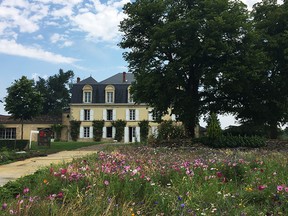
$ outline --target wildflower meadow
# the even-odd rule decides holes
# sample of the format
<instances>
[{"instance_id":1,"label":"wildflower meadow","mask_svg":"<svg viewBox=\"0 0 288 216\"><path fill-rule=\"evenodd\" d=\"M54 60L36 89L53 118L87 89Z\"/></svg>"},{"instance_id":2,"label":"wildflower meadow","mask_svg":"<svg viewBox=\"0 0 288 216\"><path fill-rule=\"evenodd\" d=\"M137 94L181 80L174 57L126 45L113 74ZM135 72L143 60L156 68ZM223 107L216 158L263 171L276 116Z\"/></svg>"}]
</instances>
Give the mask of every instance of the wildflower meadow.
<instances>
[{"instance_id":1,"label":"wildflower meadow","mask_svg":"<svg viewBox=\"0 0 288 216\"><path fill-rule=\"evenodd\" d=\"M274 151L254 150L244 151L227 149L219 150L204 148L197 149L193 148L172 149L168 148L152 148L144 146L127 146L100 152L72 162L67 164L55 165L39 170L33 175L22 178L14 182L10 182L0 189L1 215L117 215L121 216L152 215L257 215L288 215L288 188L287 167L288 161L285 153Z\"/></svg>"}]
</instances>

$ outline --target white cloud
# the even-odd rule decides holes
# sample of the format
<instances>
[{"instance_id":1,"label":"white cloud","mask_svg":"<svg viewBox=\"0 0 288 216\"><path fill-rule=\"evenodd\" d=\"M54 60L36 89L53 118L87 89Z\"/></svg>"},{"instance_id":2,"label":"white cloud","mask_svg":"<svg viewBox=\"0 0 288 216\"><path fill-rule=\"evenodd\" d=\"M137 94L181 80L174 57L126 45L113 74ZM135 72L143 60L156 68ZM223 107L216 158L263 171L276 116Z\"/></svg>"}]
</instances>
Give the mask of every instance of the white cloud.
<instances>
[{"instance_id":1,"label":"white cloud","mask_svg":"<svg viewBox=\"0 0 288 216\"><path fill-rule=\"evenodd\" d=\"M46 51L40 48L30 47L24 46L20 44L17 44L15 40L9 40L3 39L1 40L0 41L0 53L9 54L7 55L21 56L29 58L36 59L43 61L54 63L58 63L71 64L77 61L78 61L78 59L67 57L61 55Z\"/></svg>"},{"instance_id":2,"label":"white cloud","mask_svg":"<svg viewBox=\"0 0 288 216\"><path fill-rule=\"evenodd\" d=\"M39 40L43 40L44 38L45 37L41 34L40 34L36 36L35 35L34 39Z\"/></svg>"},{"instance_id":3,"label":"white cloud","mask_svg":"<svg viewBox=\"0 0 288 216\"><path fill-rule=\"evenodd\" d=\"M61 47L68 47L73 45L73 41L67 39L67 35L63 35L56 33L54 33L50 38L51 43L61 43L60 46Z\"/></svg>"},{"instance_id":4,"label":"white cloud","mask_svg":"<svg viewBox=\"0 0 288 216\"><path fill-rule=\"evenodd\" d=\"M95 39L108 42L113 41L119 37L118 24L119 26L120 21L124 19L125 15L119 8L122 8L125 3L130 2L129 0L116 1L110 1L109 0L107 4L103 4L98 0L93 1L96 13L91 11L85 13L79 14L71 18L74 22L74 23L79 29L79 30L83 31L87 33L89 39Z\"/></svg>"}]
</instances>

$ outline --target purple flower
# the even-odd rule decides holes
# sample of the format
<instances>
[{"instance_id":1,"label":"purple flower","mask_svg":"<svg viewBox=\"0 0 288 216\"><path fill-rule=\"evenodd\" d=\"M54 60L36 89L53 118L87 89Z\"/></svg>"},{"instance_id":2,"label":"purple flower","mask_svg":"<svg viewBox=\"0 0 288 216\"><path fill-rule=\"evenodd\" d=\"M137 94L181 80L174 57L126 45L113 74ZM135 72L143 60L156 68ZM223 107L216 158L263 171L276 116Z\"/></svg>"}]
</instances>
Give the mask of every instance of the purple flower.
<instances>
[{"instance_id":1,"label":"purple flower","mask_svg":"<svg viewBox=\"0 0 288 216\"><path fill-rule=\"evenodd\" d=\"M23 194L25 194L29 193L29 188L24 188L23 190Z\"/></svg>"},{"instance_id":2,"label":"purple flower","mask_svg":"<svg viewBox=\"0 0 288 216\"><path fill-rule=\"evenodd\" d=\"M2 210L5 210L7 207L7 203L3 203L2 208Z\"/></svg>"},{"instance_id":3,"label":"purple flower","mask_svg":"<svg viewBox=\"0 0 288 216\"><path fill-rule=\"evenodd\" d=\"M185 206L185 204L183 202L180 206L182 207L180 208L184 208Z\"/></svg>"}]
</instances>

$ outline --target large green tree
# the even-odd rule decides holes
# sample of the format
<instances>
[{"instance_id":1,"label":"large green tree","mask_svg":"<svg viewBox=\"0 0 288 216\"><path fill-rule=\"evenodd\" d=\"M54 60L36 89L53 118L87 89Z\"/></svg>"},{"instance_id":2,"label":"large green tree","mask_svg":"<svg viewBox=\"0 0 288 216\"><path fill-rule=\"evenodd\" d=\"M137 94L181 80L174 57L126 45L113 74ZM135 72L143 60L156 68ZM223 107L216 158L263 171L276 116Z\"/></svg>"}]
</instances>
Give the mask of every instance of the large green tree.
<instances>
[{"instance_id":1,"label":"large green tree","mask_svg":"<svg viewBox=\"0 0 288 216\"><path fill-rule=\"evenodd\" d=\"M41 94L37 91L35 90L34 81L32 80L27 79L27 77L23 76L18 80L15 80L15 81L11 86L7 88L7 95L5 98L5 110L16 120L20 120L22 125L21 134L21 139L23 139L23 121L25 120L29 120L36 116L41 112L42 108L42 99Z\"/></svg>"},{"instance_id":2,"label":"large green tree","mask_svg":"<svg viewBox=\"0 0 288 216\"><path fill-rule=\"evenodd\" d=\"M132 92L136 102L144 102L155 108L156 113L165 114L169 108L179 117L192 137L194 136L194 129L198 121L199 115L207 109L211 103L222 103L214 95L215 91L211 91L217 84L217 79L233 69L233 64L242 54L243 45L247 32L247 23L248 17L246 7L241 1L223 0L181 0L177 1L171 0L136 0L135 2L126 4L123 12L128 16L120 23L120 29L124 34L119 46L125 49L124 58L128 63L129 69L135 76L136 81L132 86Z\"/></svg>"},{"instance_id":3,"label":"large green tree","mask_svg":"<svg viewBox=\"0 0 288 216\"><path fill-rule=\"evenodd\" d=\"M43 109L41 113L42 114L61 114L63 110L69 107L70 99L70 94L68 86L69 81L74 75L73 71L69 70L65 72L61 69L60 69L58 74L51 76L46 80L46 79L40 77L38 81L36 83L36 88L41 94L43 98Z\"/></svg>"},{"instance_id":4,"label":"large green tree","mask_svg":"<svg viewBox=\"0 0 288 216\"><path fill-rule=\"evenodd\" d=\"M277 0L265 0L254 5L252 13L254 39L253 43L253 50L250 49L249 52L254 54L249 61L254 61L250 67L250 72L245 74L247 80L239 82L242 87L238 94L239 103L235 105L234 110L236 115L244 124L248 123L260 127L269 126L270 138L277 138L277 130L279 125L287 123L288 117L288 87L287 83L288 77L288 8L288 2L284 0L284 4L277 4ZM237 86L236 81L233 86Z\"/></svg>"}]
</instances>

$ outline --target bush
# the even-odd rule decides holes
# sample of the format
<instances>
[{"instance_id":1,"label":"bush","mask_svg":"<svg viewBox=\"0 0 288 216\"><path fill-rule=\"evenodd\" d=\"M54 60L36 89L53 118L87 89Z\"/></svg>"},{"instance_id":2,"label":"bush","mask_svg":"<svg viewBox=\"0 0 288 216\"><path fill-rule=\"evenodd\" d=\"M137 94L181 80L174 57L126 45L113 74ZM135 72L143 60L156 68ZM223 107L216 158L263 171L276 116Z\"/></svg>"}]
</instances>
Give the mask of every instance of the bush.
<instances>
[{"instance_id":1,"label":"bush","mask_svg":"<svg viewBox=\"0 0 288 216\"><path fill-rule=\"evenodd\" d=\"M234 148L241 147L256 148L263 147L266 145L266 141L265 138L257 136L253 136L249 137L245 136L236 136L229 135L225 136L222 136L216 139L212 140L208 138L204 138L200 141L204 144L214 148Z\"/></svg>"},{"instance_id":2,"label":"bush","mask_svg":"<svg viewBox=\"0 0 288 216\"><path fill-rule=\"evenodd\" d=\"M157 139L160 140L165 140L165 141L169 140L182 139L187 137L185 133L185 129L184 129L183 125L179 125L175 124L170 120L168 121L163 121L158 127L158 134Z\"/></svg>"},{"instance_id":3,"label":"bush","mask_svg":"<svg viewBox=\"0 0 288 216\"><path fill-rule=\"evenodd\" d=\"M212 112L208 119L207 124L207 135L209 138L210 139L215 140L213 139L218 139L220 136L221 138L222 132L219 119L218 119L216 114Z\"/></svg>"},{"instance_id":4,"label":"bush","mask_svg":"<svg viewBox=\"0 0 288 216\"><path fill-rule=\"evenodd\" d=\"M10 150L17 150L21 151L24 150L27 145L29 141L30 140L0 140L0 149L5 148L9 149Z\"/></svg>"}]
</instances>

